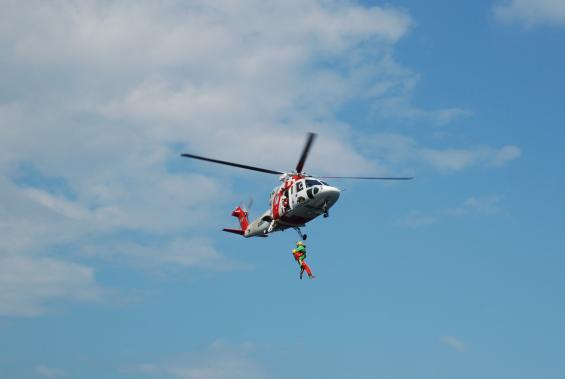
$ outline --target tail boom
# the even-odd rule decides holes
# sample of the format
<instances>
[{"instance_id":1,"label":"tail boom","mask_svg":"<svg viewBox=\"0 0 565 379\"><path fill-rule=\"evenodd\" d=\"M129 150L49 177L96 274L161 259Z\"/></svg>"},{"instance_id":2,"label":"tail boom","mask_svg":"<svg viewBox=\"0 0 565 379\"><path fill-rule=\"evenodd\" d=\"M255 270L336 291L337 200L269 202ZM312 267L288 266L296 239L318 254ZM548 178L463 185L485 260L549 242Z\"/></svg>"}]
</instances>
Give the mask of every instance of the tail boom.
<instances>
[{"instance_id":1,"label":"tail boom","mask_svg":"<svg viewBox=\"0 0 565 379\"><path fill-rule=\"evenodd\" d=\"M239 206L232 212L232 216L237 217L240 224L240 229L224 228L223 231L231 233L240 235L247 238L250 237L267 237L268 232L267 231L270 222L265 221L265 218L270 215L269 211L265 212L261 217L255 220L251 224L248 218L248 212Z\"/></svg>"}]
</instances>

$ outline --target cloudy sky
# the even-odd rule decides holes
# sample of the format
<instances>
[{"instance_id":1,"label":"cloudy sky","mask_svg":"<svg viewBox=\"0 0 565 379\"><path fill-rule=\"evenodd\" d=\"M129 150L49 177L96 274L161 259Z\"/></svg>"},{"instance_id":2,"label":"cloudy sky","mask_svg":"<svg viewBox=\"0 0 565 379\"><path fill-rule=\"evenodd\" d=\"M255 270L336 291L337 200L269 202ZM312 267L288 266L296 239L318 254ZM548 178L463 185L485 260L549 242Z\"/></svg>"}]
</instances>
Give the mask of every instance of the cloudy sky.
<instances>
[{"instance_id":1,"label":"cloudy sky","mask_svg":"<svg viewBox=\"0 0 565 379\"><path fill-rule=\"evenodd\" d=\"M169 378L173 379L396 378L562 378L565 373L565 306L564 179L565 75L565 0L391 1L282 0L48 1L0 0L0 374L3 378ZM415 181L398 183L331 183L345 190L328 218L307 225L310 265L319 278L300 282L290 251L298 237L292 230L249 241L219 230L236 224L229 214L235 205L254 199L252 216L264 210L276 177L180 159L179 153L190 152L283 171L294 168L308 131L319 133L305 170L321 175L411 175Z\"/></svg>"}]
</instances>

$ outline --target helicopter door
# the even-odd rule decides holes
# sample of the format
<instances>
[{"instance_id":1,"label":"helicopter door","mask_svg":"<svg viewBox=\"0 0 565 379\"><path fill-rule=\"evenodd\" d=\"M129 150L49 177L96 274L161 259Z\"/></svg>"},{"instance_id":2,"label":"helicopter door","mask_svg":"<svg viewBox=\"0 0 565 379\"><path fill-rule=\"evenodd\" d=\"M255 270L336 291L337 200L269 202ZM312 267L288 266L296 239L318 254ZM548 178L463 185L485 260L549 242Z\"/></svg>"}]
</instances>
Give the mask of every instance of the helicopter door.
<instances>
[{"instance_id":1,"label":"helicopter door","mask_svg":"<svg viewBox=\"0 0 565 379\"><path fill-rule=\"evenodd\" d=\"M289 195L289 208L292 209L294 208L294 186L295 185L291 186L289 190L288 189Z\"/></svg>"},{"instance_id":2,"label":"helicopter door","mask_svg":"<svg viewBox=\"0 0 565 379\"><path fill-rule=\"evenodd\" d=\"M278 219L280 216L281 204L282 196L282 192L278 191L276 191L273 197L272 204L272 215L274 219Z\"/></svg>"},{"instance_id":3,"label":"helicopter door","mask_svg":"<svg viewBox=\"0 0 565 379\"><path fill-rule=\"evenodd\" d=\"M292 203L292 207L294 208L296 204L297 205L303 202L306 198L306 196L304 192L304 182L303 180L299 180L294 184L293 189L293 194L291 195Z\"/></svg>"},{"instance_id":4,"label":"helicopter door","mask_svg":"<svg viewBox=\"0 0 565 379\"><path fill-rule=\"evenodd\" d=\"M291 208L290 207L290 193L289 189L286 189L283 193L281 201L281 206L282 212L280 213L284 214L288 212Z\"/></svg>"}]
</instances>

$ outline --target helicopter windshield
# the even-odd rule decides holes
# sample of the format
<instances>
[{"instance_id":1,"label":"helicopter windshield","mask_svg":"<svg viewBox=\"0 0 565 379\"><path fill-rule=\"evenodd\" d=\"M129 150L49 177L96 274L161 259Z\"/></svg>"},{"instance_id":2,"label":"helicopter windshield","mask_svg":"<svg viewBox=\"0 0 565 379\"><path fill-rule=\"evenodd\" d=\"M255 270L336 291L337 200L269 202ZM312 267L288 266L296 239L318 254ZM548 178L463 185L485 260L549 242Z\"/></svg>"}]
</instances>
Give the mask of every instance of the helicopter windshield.
<instances>
[{"instance_id":1,"label":"helicopter windshield","mask_svg":"<svg viewBox=\"0 0 565 379\"><path fill-rule=\"evenodd\" d=\"M308 179L306 181L306 186L307 188L318 185L322 185L322 182L316 180Z\"/></svg>"}]
</instances>

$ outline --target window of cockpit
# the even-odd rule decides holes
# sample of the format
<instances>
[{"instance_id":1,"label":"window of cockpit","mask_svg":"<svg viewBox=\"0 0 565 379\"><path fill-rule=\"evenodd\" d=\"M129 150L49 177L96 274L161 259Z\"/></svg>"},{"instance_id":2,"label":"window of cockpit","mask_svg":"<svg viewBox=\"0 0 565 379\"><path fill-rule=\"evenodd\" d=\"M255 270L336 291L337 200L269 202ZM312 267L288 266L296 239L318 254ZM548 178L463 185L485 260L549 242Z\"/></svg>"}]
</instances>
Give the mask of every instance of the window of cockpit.
<instances>
[{"instance_id":1,"label":"window of cockpit","mask_svg":"<svg viewBox=\"0 0 565 379\"><path fill-rule=\"evenodd\" d=\"M306 186L307 188L318 185L322 185L322 183L316 180L308 179L306 181Z\"/></svg>"},{"instance_id":2,"label":"window of cockpit","mask_svg":"<svg viewBox=\"0 0 565 379\"><path fill-rule=\"evenodd\" d=\"M303 181L300 181L296 182L295 189L296 187L296 193L297 193L303 190L304 189L304 185Z\"/></svg>"}]
</instances>

